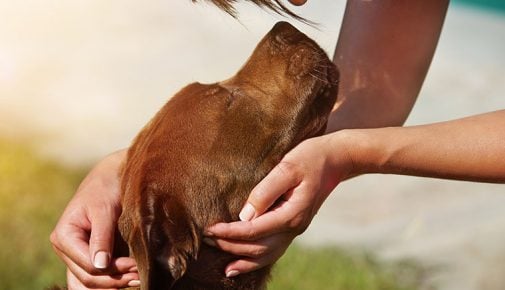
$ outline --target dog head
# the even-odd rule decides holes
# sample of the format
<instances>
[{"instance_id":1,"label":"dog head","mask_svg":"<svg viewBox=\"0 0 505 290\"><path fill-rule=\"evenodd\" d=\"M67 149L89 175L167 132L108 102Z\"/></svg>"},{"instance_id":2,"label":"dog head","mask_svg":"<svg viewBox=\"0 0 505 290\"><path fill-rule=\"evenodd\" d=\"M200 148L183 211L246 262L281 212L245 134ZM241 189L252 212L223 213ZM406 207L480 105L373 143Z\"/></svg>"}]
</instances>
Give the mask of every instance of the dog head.
<instances>
[{"instance_id":1,"label":"dog head","mask_svg":"<svg viewBox=\"0 0 505 290\"><path fill-rule=\"evenodd\" d=\"M328 115L336 99L337 93L338 72L335 66L328 58L325 52L311 39L286 22L279 22L272 29L260 42L247 62L233 78L218 84L229 92L231 101L235 101L241 98L250 98L255 100L267 119L273 122L278 126L287 126L297 136L292 136L294 143L324 132Z\"/></svg>"},{"instance_id":2,"label":"dog head","mask_svg":"<svg viewBox=\"0 0 505 290\"><path fill-rule=\"evenodd\" d=\"M239 211L251 190L280 160L282 156L304 139L324 133L329 114L336 99L338 74L335 66L315 42L286 22L279 22L260 42L249 59L236 75L227 80L212 84L193 83L181 90L164 106L138 136L130 148L122 176L123 208L119 228L137 262L143 289L259 289L265 280L268 270L244 275L231 279L223 277L224 266L236 257L201 244L203 229L217 222L237 220ZM208 286L200 288L191 286L196 284Z\"/></svg>"}]
</instances>

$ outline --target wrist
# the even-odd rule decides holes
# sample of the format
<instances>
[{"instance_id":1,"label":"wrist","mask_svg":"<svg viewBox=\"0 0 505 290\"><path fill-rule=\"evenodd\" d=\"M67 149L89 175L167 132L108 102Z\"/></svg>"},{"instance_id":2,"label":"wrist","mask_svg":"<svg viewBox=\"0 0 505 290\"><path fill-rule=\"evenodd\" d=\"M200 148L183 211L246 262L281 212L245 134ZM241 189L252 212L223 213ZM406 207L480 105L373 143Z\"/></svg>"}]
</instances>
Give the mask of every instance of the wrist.
<instances>
[{"instance_id":1,"label":"wrist","mask_svg":"<svg viewBox=\"0 0 505 290\"><path fill-rule=\"evenodd\" d=\"M390 128L366 129L345 129L332 134L334 152L339 155L337 158L344 158L347 160L349 171L348 173L349 177L370 173L385 173L384 169L390 158L392 149L388 146L388 139L392 130L396 129L392 127Z\"/></svg>"}]
</instances>

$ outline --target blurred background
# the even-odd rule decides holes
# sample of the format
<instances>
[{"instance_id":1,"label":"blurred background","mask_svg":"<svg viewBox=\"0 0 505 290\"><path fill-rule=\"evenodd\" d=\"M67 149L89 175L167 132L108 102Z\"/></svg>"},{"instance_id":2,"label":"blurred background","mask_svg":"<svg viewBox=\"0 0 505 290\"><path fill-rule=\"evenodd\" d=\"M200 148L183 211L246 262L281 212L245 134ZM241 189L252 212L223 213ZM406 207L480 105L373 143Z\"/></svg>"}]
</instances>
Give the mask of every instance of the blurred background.
<instances>
[{"instance_id":1,"label":"blurred background","mask_svg":"<svg viewBox=\"0 0 505 290\"><path fill-rule=\"evenodd\" d=\"M147 4L131 0L89 1L14 1L0 0L0 232L0 289L39 289L64 279L62 266L50 248L48 235L79 182L91 165L110 152L128 146L134 136L171 95L191 81L210 82L225 79L237 71L262 36L281 18L247 3L238 5L239 22L206 3L197 5L188 0L172 1L152 0ZM273 279L271 289L505 289L505 186L393 176L364 176L341 184L330 197L308 230L281 262ZM460 0L451 3L438 49L419 99L407 123L411 125L435 122L505 108L505 1L495 0L480 1ZM320 0L292 10L320 24L318 30L291 20L300 29L315 39L331 55L335 46L346 1Z\"/></svg>"}]
</instances>

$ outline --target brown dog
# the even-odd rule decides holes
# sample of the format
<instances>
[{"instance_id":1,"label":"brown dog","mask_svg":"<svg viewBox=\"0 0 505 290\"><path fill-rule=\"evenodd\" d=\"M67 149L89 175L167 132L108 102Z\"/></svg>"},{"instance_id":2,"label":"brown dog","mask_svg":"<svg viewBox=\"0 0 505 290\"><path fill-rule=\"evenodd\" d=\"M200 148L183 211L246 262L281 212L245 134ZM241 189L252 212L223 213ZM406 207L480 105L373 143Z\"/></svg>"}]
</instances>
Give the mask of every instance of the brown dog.
<instances>
[{"instance_id":1,"label":"brown dog","mask_svg":"<svg viewBox=\"0 0 505 290\"><path fill-rule=\"evenodd\" d=\"M184 88L171 99L137 137L129 151L122 177L122 201L123 211L119 223L120 232L129 245L130 253L137 261L143 290L186 289L264 289L270 267L232 278L225 278L224 267L237 257L201 243L204 228L219 222L238 221L238 214L252 188L278 163L283 155L303 140L324 133L329 113L336 99L338 77L336 68L317 44L286 22L279 22L261 41L248 61L234 77L220 83L208 84L193 83Z\"/></svg>"}]
</instances>

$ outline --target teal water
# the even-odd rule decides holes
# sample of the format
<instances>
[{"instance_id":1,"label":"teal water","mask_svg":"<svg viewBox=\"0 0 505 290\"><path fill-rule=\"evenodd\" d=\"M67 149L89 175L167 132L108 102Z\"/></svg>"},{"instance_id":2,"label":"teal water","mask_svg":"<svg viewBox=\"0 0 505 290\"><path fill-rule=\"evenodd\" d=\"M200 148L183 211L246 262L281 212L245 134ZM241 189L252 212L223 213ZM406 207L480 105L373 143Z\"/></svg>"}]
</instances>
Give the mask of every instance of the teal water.
<instances>
[{"instance_id":1,"label":"teal water","mask_svg":"<svg viewBox=\"0 0 505 290\"><path fill-rule=\"evenodd\" d=\"M452 2L456 4L461 4L473 6L477 8L480 8L488 10L493 10L494 12L503 13L505 14L505 0L454 0L450 2Z\"/></svg>"}]
</instances>

